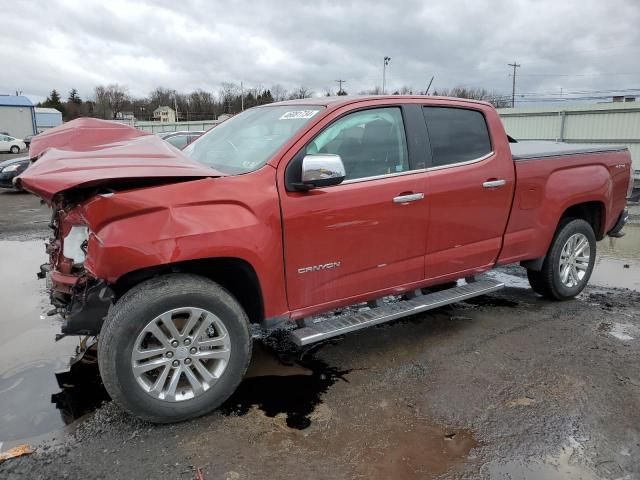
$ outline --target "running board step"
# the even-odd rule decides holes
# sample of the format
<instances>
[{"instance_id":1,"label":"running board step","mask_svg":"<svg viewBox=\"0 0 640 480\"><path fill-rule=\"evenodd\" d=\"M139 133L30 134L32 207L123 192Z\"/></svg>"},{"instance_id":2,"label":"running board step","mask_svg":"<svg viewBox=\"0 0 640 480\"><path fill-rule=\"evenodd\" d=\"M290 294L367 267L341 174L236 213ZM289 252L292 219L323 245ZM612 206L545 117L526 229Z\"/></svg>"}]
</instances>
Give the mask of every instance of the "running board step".
<instances>
[{"instance_id":1,"label":"running board step","mask_svg":"<svg viewBox=\"0 0 640 480\"><path fill-rule=\"evenodd\" d=\"M483 280L448 289L388 304L361 312L342 315L291 331L291 337L293 342L298 345L303 346L343 334L411 315L419 313L464 300L496 291L504 288L504 283L493 280Z\"/></svg>"}]
</instances>

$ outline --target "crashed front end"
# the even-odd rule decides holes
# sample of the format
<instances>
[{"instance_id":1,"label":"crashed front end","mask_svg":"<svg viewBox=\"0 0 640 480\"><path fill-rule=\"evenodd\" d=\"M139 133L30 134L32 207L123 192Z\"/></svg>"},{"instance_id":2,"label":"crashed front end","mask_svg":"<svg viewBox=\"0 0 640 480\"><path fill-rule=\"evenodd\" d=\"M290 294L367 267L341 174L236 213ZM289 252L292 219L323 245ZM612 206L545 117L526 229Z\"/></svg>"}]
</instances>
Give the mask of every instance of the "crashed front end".
<instances>
[{"instance_id":1,"label":"crashed front end","mask_svg":"<svg viewBox=\"0 0 640 480\"><path fill-rule=\"evenodd\" d=\"M38 276L47 279L53 309L50 314L58 314L64 319L63 334L86 335L97 335L114 299L113 287L91 269L91 260L100 255L101 244L88 219L124 216L132 210L145 208L140 205L115 206L111 201L101 202L90 217L87 208L96 199L109 199L114 193L208 177L220 176L215 171L189 159L176 149L156 136L122 124L94 119L77 119L38 135L32 142L29 153L31 164L16 180L18 186L42 198L52 209L51 227L53 231L47 243L48 264L42 265ZM105 263L118 259L100 259Z\"/></svg>"},{"instance_id":2,"label":"crashed front end","mask_svg":"<svg viewBox=\"0 0 640 480\"><path fill-rule=\"evenodd\" d=\"M59 205L54 204L51 225L53 232L46 245L49 262L40 266L39 278L46 278L51 303L54 309L49 312L50 315L59 314L63 319L62 333L66 335L97 335L112 303L114 292L104 281L97 278L84 267L88 252L90 231L88 224L77 209L66 210Z\"/></svg>"}]
</instances>

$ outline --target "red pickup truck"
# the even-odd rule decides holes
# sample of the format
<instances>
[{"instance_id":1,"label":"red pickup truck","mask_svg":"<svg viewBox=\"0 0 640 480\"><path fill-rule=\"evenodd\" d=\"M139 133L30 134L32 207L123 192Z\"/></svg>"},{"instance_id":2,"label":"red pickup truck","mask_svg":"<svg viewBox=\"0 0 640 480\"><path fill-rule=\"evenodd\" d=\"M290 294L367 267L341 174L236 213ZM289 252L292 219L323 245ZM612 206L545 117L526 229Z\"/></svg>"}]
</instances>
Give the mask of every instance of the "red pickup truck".
<instances>
[{"instance_id":1,"label":"red pickup truck","mask_svg":"<svg viewBox=\"0 0 640 480\"><path fill-rule=\"evenodd\" d=\"M496 111L488 103L452 98L382 96L305 99L260 106L236 115L180 151L156 137L122 125L90 119L75 120L34 138L29 153L34 162L18 179L19 184L51 204L53 233L46 247L51 260L39 274L48 279L54 312L64 317L63 333L98 336L99 368L110 396L133 414L155 422L176 421L200 415L220 405L238 387L251 357L252 339L276 329L288 329L294 342L303 345L496 290L503 284L477 276L495 267L518 262L526 268L533 291L554 300L574 298L586 285L594 265L597 239L619 235L626 220L626 200L632 185L630 156L626 148L509 141Z\"/></svg>"}]
</instances>

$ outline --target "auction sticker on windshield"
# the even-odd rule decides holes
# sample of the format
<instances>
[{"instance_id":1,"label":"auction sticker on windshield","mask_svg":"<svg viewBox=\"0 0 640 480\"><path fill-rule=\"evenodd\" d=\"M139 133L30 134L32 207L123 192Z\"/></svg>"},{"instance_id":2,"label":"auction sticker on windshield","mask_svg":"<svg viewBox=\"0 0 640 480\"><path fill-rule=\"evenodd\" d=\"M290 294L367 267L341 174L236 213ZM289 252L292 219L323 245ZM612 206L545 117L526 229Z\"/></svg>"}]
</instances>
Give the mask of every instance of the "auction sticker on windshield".
<instances>
[{"instance_id":1,"label":"auction sticker on windshield","mask_svg":"<svg viewBox=\"0 0 640 480\"><path fill-rule=\"evenodd\" d=\"M301 110L297 111L290 111L283 114L279 119L282 120L290 120L307 119L311 118L318 113L318 110Z\"/></svg>"}]
</instances>

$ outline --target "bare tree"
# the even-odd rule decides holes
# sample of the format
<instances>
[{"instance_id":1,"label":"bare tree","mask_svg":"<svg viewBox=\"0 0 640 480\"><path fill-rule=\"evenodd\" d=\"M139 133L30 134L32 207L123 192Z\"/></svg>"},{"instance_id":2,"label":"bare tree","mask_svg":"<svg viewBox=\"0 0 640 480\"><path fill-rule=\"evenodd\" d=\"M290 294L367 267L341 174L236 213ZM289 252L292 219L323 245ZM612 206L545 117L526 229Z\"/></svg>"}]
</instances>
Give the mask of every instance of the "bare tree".
<instances>
[{"instance_id":1,"label":"bare tree","mask_svg":"<svg viewBox=\"0 0 640 480\"><path fill-rule=\"evenodd\" d=\"M95 101L94 113L100 118L106 119L110 117L109 104L108 96L106 87L100 85L95 87L94 91Z\"/></svg>"},{"instance_id":2,"label":"bare tree","mask_svg":"<svg viewBox=\"0 0 640 480\"><path fill-rule=\"evenodd\" d=\"M497 108L507 107L511 105L511 97L497 94L496 92L492 92L482 88L455 87L451 89L442 89L434 91L434 95L472 99L486 101L492 104Z\"/></svg>"},{"instance_id":3,"label":"bare tree","mask_svg":"<svg viewBox=\"0 0 640 480\"><path fill-rule=\"evenodd\" d=\"M297 88L290 94L289 98L292 99L300 99L309 98L313 96L314 92L306 87L305 86L301 86Z\"/></svg>"},{"instance_id":4,"label":"bare tree","mask_svg":"<svg viewBox=\"0 0 640 480\"><path fill-rule=\"evenodd\" d=\"M375 87L371 89L365 90L360 91L359 94L364 95L378 95L382 94L382 90L380 86L375 86Z\"/></svg>"},{"instance_id":5,"label":"bare tree","mask_svg":"<svg viewBox=\"0 0 640 480\"><path fill-rule=\"evenodd\" d=\"M124 107L130 100L128 92L128 87L117 84L112 84L107 87L106 92L112 119L115 119L120 112L124 109Z\"/></svg>"},{"instance_id":6,"label":"bare tree","mask_svg":"<svg viewBox=\"0 0 640 480\"><path fill-rule=\"evenodd\" d=\"M174 107L174 98L176 94L176 90L168 89L162 87L158 87L150 93L149 97L149 101L150 105L156 108L160 106L169 106Z\"/></svg>"},{"instance_id":7,"label":"bare tree","mask_svg":"<svg viewBox=\"0 0 640 480\"><path fill-rule=\"evenodd\" d=\"M223 106L224 113L233 113L234 100L239 96L239 87L235 83L227 82L221 82L221 88L219 92L219 99Z\"/></svg>"},{"instance_id":8,"label":"bare tree","mask_svg":"<svg viewBox=\"0 0 640 480\"><path fill-rule=\"evenodd\" d=\"M287 99L289 95L287 91L283 86L279 84L276 84L272 86L269 90L274 101L277 102L282 101Z\"/></svg>"}]
</instances>

